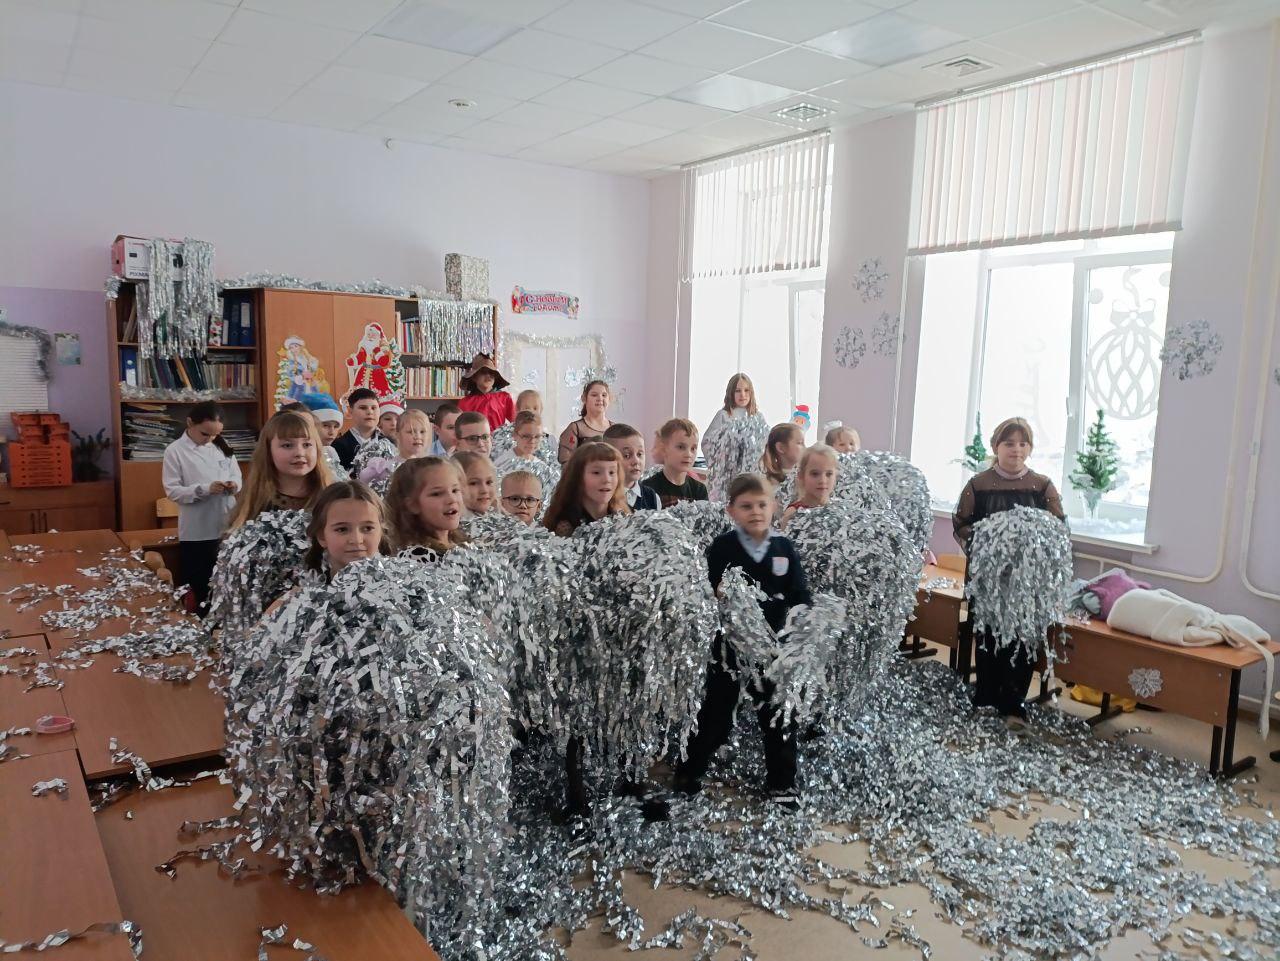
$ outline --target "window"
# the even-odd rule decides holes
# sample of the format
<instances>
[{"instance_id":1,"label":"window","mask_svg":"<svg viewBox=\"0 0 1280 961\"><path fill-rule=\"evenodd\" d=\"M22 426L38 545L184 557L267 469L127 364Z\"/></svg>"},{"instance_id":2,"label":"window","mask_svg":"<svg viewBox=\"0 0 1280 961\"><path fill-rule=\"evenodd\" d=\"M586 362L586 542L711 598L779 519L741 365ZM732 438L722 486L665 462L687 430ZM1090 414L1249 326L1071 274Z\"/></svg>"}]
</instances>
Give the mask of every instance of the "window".
<instances>
[{"instance_id":1,"label":"window","mask_svg":"<svg viewBox=\"0 0 1280 961\"><path fill-rule=\"evenodd\" d=\"M1051 477L1062 493L1075 530L1103 535L1141 535L1145 530L1161 373L1160 359L1168 302L1173 236L1172 232L930 255L925 257L920 346L911 458L926 473L938 508L950 509L968 475L959 461L981 415L983 445L989 445L990 431L1007 416L1025 416L1036 434L1032 468ZM1119 450L1121 473L1117 488L1104 496L1096 517L1088 517L1084 499L1068 480L1088 429L1100 408Z\"/></svg>"}]
</instances>

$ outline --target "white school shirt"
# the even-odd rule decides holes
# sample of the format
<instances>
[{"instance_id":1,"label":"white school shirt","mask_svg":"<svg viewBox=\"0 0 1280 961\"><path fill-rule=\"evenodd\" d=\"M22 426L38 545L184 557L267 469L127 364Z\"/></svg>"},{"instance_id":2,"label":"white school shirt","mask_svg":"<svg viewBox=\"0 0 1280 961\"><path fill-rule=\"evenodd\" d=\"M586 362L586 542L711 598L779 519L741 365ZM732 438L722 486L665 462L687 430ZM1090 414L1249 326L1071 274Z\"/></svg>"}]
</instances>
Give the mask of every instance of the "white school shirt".
<instances>
[{"instance_id":1,"label":"white school shirt","mask_svg":"<svg viewBox=\"0 0 1280 961\"><path fill-rule=\"evenodd\" d=\"M166 448L163 459L162 482L166 495L179 505L178 537L180 541L197 541L216 540L224 533L228 517L235 507L235 494L209 494L208 487L216 481L232 481L238 493L242 486L241 470L235 459L227 456L212 442L202 445L197 444L185 432Z\"/></svg>"}]
</instances>

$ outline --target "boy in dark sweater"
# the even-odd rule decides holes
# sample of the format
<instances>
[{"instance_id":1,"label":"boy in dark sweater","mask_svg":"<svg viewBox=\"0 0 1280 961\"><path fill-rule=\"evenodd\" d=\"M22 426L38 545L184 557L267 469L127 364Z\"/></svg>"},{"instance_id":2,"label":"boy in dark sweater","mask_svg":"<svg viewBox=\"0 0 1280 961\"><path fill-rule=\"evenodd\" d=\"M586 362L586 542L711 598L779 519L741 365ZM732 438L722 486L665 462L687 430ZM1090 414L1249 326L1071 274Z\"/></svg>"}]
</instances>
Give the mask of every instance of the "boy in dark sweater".
<instances>
[{"instance_id":1,"label":"boy in dark sweater","mask_svg":"<svg viewBox=\"0 0 1280 961\"><path fill-rule=\"evenodd\" d=\"M696 500L705 501L709 499L707 487L700 481L690 475L698 450L698 428L689 420L682 418L674 418L667 421L658 432L659 445L658 458L662 465L662 470L642 482L643 486L652 491L659 499L663 508L668 508L683 500Z\"/></svg>"},{"instance_id":2,"label":"boy in dark sweater","mask_svg":"<svg viewBox=\"0 0 1280 961\"><path fill-rule=\"evenodd\" d=\"M366 388L357 388L348 395L348 408L352 423L351 427L333 441L332 446L337 454L342 465L347 471L351 470L357 452L365 445L384 436L377 428L379 417L379 397L373 390Z\"/></svg>"},{"instance_id":3,"label":"boy in dark sweater","mask_svg":"<svg viewBox=\"0 0 1280 961\"><path fill-rule=\"evenodd\" d=\"M761 603L763 615L775 632L782 630L791 607L812 603L806 577L791 541L770 530L775 504L770 484L759 474L741 474L729 483L727 512L734 522L734 529L716 538L706 550L711 583L717 592L726 569L739 566L767 597ZM708 671L704 701L699 713L697 732L688 745L687 758L678 768L673 784L676 790L693 795L701 789L701 780L716 750L728 739L739 697L739 684L733 673L737 666L734 653L722 636L717 634ZM749 689L764 741L768 790L773 799L790 810L799 807L794 792L796 761L795 730L774 721L779 710L771 704L775 686L765 682Z\"/></svg>"}]
</instances>

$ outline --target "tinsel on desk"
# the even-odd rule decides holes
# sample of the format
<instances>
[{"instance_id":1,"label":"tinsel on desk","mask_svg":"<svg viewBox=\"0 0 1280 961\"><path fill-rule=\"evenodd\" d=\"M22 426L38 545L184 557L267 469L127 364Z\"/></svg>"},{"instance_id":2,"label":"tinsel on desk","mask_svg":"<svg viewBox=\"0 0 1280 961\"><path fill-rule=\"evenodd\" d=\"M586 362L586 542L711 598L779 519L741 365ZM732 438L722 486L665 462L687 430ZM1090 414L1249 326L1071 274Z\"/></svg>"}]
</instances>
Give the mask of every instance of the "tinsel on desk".
<instances>
[{"instance_id":1,"label":"tinsel on desk","mask_svg":"<svg viewBox=\"0 0 1280 961\"><path fill-rule=\"evenodd\" d=\"M494 925L498 906L493 880L502 864L512 743L506 695L500 680L491 627L477 610L465 607L449 571L408 558L377 558L346 566L331 582L301 587L253 631L228 684L227 755L245 839L283 858L289 874L330 892L369 876L392 892L434 946L447 957L476 956L480 934Z\"/></svg>"},{"instance_id":2,"label":"tinsel on desk","mask_svg":"<svg viewBox=\"0 0 1280 961\"><path fill-rule=\"evenodd\" d=\"M227 533L220 547L216 564L210 579L209 610L204 623L209 630L218 629L224 665L234 666L242 644L270 604L293 588L303 576L303 558L308 545L306 532L311 513L304 511L270 511Z\"/></svg>"},{"instance_id":3,"label":"tinsel on desk","mask_svg":"<svg viewBox=\"0 0 1280 961\"><path fill-rule=\"evenodd\" d=\"M1000 647L1022 643L1033 658L1042 652L1052 661L1054 645L1045 644L1050 627L1066 620L1066 603L1073 572L1071 541L1066 524L1047 511L1021 506L989 516L975 524L969 553L966 595L969 601L969 616L975 635L988 631Z\"/></svg>"},{"instance_id":4,"label":"tinsel on desk","mask_svg":"<svg viewBox=\"0 0 1280 961\"><path fill-rule=\"evenodd\" d=\"M771 426L763 415L757 413L728 418L714 435L705 439L702 445L709 471L708 480L710 499L714 502L726 502L728 485L737 474L758 472Z\"/></svg>"}]
</instances>

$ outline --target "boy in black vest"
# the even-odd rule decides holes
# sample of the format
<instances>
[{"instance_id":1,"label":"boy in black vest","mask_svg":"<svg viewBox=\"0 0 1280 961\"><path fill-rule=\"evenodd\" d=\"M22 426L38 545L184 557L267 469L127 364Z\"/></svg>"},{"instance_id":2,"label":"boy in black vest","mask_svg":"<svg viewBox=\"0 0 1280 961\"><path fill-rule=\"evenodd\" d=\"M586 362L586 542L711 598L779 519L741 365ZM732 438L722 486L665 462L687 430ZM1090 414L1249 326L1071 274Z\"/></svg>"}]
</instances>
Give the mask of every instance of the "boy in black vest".
<instances>
[{"instance_id":1,"label":"boy in black vest","mask_svg":"<svg viewBox=\"0 0 1280 961\"><path fill-rule=\"evenodd\" d=\"M379 397L373 390L366 388L356 388L347 397L352 425L348 430L335 439L332 445L345 469L350 471L357 452L366 444L385 436L377 428L379 417Z\"/></svg>"},{"instance_id":2,"label":"boy in black vest","mask_svg":"<svg viewBox=\"0 0 1280 961\"><path fill-rule=\"evenodd\" d=\"M706 551L711 582L717 592L726 569L740 567L767 597L760 602L764 616L775 632L782 630L791 607L812 603L804 572L791 540L770 530L775 504L770 484L759 474L741 474L729 483L727 511L734 523L734 529L716 538ZM739 696L739 683L732 673L737 661L722 635L717 635L707 676L705 697L698 718L698 731L688 744L687 759L678 767L673 784L676 790L693 795L701 790L701 781L713 755L729 736ZM795 728L774 723L778 711L771 703L775 688L766 681L761 687L752 686L749 690L764 740L768 792L777 803L793 811L799 807L794 791L796 768Z\"/></svg>"}]
</instances>

